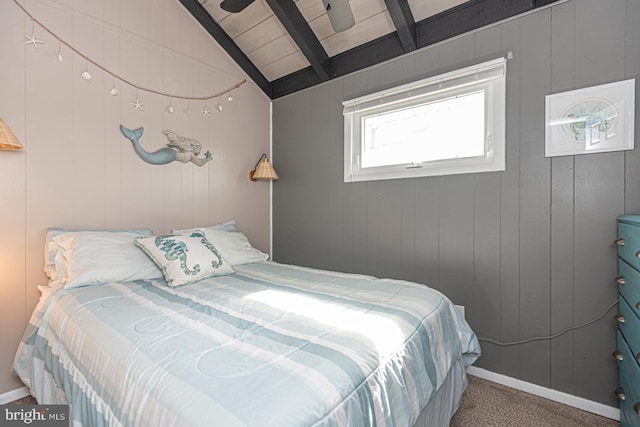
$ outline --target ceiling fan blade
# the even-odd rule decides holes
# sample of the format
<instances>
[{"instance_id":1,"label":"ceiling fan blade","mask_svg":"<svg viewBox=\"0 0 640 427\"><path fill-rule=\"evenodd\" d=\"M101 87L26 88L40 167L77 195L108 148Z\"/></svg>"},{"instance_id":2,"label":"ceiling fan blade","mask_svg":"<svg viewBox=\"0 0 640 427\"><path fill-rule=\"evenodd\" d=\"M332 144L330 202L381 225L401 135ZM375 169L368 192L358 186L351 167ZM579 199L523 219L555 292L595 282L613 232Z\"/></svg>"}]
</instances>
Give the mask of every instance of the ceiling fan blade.
<instances>
[{"instance_id":1,"label":"ceiling fan blade","mask_svg":"<svg viewBox=\"0 0 640 427\"><path fill-rule=\"evenodd\" d=\"M322 0L328 17L334 31L339 32L345 31L350 28L356 23L348 0Z\"/></svg>"},{"instance_id":2,"label":"ceiling fan blade","mask_svg":"<svg viewBox=\"0 0 640 427\"><path fill-rule=\"evenodd\" d=\"M237 13L242 11L248 6L256 0L225 0L221 2L220 7L224 10L231 13Z\"/></svg>"}]
</instances>

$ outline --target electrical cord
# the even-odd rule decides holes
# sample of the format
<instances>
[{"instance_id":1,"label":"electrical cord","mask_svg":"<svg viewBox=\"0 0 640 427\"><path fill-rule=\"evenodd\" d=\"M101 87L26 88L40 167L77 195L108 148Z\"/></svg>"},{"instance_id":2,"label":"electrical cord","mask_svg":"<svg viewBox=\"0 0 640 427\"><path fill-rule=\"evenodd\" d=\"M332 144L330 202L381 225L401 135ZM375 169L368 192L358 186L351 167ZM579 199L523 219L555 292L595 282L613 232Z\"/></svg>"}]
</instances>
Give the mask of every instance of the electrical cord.
<instances>
[{"instance_id":1,"label":"electrical cord","mask_svg":"<svg viewBox=\"0 0 640 427\"><path fill-rule=\"evenodd\" d=\"M549 336L539 337L534 337L519 341L509 342L504 343L493 340L486 338L482 338L478 337L478 340L488 342L500 346L510 346L523 344L528 343L534 341L544 340L548 340L556 338L570 331L575 330L587 326L600 320L605 317L610 310L617 304L618 304L619 300L615 300L599 317L576 326L572 326L565 329L558 333Z\"/></svg>"}]
</instances>

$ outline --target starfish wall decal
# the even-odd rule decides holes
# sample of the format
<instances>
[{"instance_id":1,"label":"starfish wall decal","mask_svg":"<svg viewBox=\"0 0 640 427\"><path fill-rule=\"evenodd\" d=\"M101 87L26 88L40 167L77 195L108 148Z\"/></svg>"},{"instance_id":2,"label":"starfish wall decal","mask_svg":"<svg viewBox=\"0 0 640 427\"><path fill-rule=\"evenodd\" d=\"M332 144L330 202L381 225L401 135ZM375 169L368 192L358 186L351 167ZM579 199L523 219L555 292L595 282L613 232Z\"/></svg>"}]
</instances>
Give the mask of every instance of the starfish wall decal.
<instances>
[{"instance_id":1,"label":"starfish wall decal","mask_svg":"<svg viewBox=\"0 0 640 427\"><path fill-rule=\"evenodd\" d=\"M142 103L138 100L137 98L135 102L131 102L131 104L133 107L134 111L141 110L139 111L144 111L143 109L144 103Z\"/></svg>"},{"instance_id":2,"label":"starfish wall decal","mask_svg":"<svg viewBox=\"0 0 640 427\"><path fill-rule=\"evenodd\" d=\"M38 49L38 44L44 44L44 42L40 40L39 41L36 37L35 29L33 33L31 36L26 35L25 37L27 41L26 40L25 45L33 44L32 45L36 48L34 49Z\"/></svg>"}]
</instances>

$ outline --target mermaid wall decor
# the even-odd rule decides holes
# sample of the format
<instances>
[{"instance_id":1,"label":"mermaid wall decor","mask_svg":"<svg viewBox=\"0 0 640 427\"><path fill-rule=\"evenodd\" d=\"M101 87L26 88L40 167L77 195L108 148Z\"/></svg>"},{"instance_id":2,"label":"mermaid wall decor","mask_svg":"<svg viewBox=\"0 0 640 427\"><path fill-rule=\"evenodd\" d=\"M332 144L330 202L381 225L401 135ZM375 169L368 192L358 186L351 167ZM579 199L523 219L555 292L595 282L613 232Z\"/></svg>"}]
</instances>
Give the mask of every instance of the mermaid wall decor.
<instances>
[{"instance_id":1,"label":"mermaid wall decor","mask_svg":"<svg viewBox=\"0 0 640 427\"><path fill-rule=\"evenodd\" d=\"M124 136L132 142L135 151L142 160L150 164L157 165L162 165L177 161L184 163L191 162L198 166L202 166L212 160L212 154L208 151L204 152L204 157L199 157L202 147L198 141L188 138L178 136L170 130L166 130L162 132L168 139L167 147L150 153L143 149L139 141L142 136L144 131L143 127L133 130L131 130L120 124L120 129Z\"/></svg>"}]
</instances>

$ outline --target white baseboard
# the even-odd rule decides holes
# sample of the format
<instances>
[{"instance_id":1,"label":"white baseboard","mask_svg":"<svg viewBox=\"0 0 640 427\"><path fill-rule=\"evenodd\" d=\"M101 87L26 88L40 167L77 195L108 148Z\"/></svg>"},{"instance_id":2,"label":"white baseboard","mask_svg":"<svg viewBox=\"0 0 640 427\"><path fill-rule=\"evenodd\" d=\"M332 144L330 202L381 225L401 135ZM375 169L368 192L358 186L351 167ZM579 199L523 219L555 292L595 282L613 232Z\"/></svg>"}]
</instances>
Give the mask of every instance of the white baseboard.
<instances>
[{"instance_id":1,"label":"white baseboard","mask_svg":"<svg viewBox=\"0 0 640 427\"><path fill-rule=\"evenodd\" d=\"M537 385L483 369L477 367L471 366L467 368L467 373L481 378L541 397L582 410L618 421L620 420L620 412L618 408L592 401L562 392Z\"/></svg>"},{"instance_id":2,"label":"white baseboard","mask_svg":"<svg viewBox=\"0 0 640 427\"><path fill-rule=\"evenodd\" d=\"M27 387L21 387L21 388L4 393L0 395L0 405L7 404L14 401L30 395L29 391Z\"/></svg>"}]
</instances>

